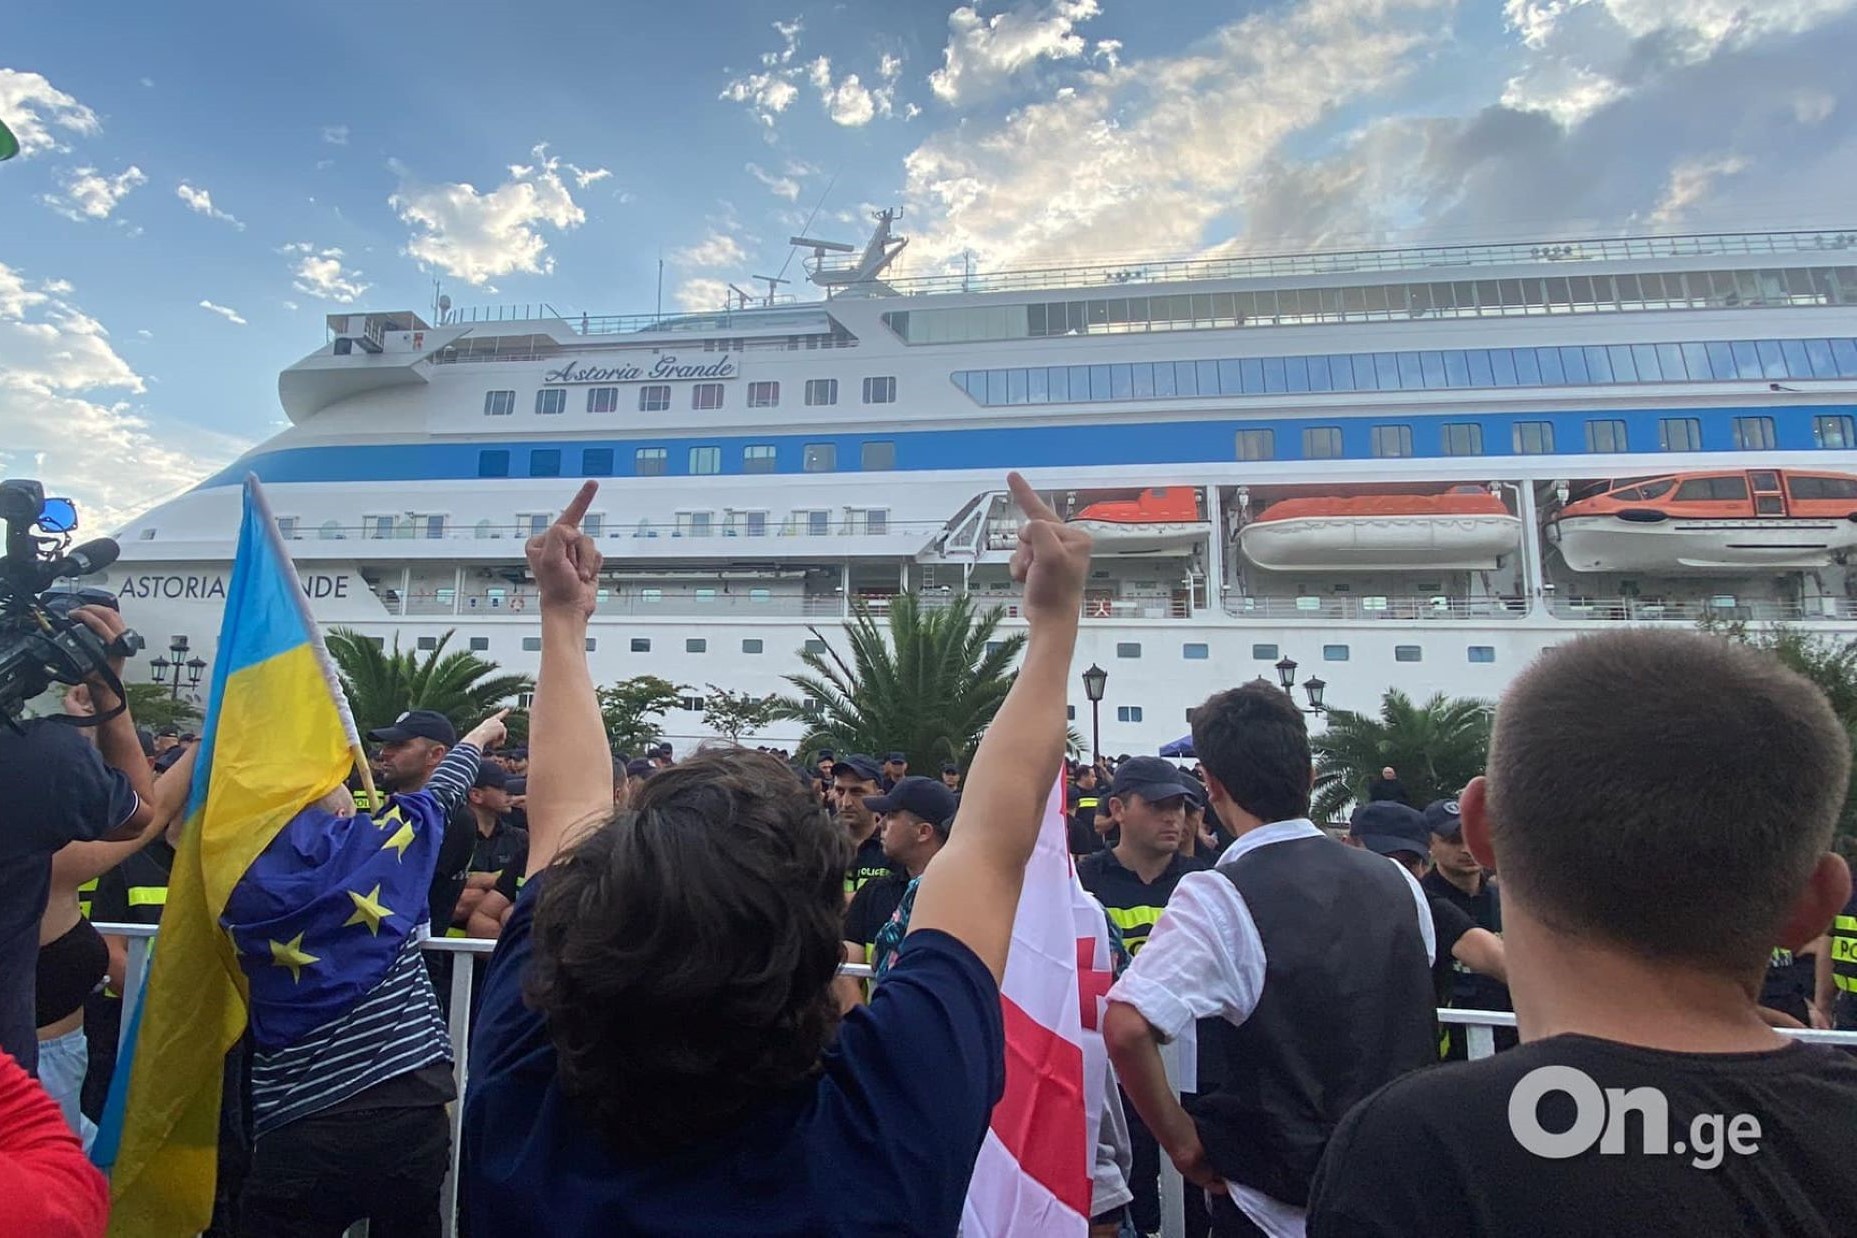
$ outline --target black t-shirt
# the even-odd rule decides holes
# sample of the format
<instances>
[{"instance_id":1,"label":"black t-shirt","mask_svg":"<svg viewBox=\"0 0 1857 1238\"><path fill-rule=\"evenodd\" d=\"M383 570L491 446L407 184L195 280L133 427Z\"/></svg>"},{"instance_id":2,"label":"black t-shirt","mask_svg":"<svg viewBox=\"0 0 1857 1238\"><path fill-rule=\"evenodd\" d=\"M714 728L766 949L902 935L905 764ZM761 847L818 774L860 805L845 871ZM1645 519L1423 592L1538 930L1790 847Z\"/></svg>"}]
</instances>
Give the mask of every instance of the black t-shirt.
<instances>
[{"instance_id":1,"label":"black t-shirt","mask_svg":"<svg viewBox=\"0 0 1857 1238\"><path fill-rule=\"evenodd\" d=\"M1816 956L1809 954L1796 954L1790 950L1776 947L1772 950L1763 982L1760 1004L1788 1015L1802 1023L1809 1025L1809 1004L1814 1000Z\"/></svg>"},{"instance_id":2,"label":"black t-shirt","mask_svg":"<svg viewBox=\"0 0 1857 1238\"><path fill-rule=\"evenodd\" d=\"M500 873L513 865L520 867L526 860L528 845L528 831L511 826L506 819L499 819L490 835L486 837L480 831L476 833L468 870L473 873Z\"/></svg>"},{"instance_id":3,"label":"black t-shirt","mask_svg":"<svg viewBox=\"0 0 1857 1238\"><path fill-rule=\"evenodd\" d=\"M1475 925L1498 934L1503 930L1499 887L1486 879L1476 894L1466 894L1434 868L1421 881L1422 888L1428 895L1448 901L1469 915ZM1514 1009L1507 986L1492 978L1473 973L1459 965L1455 969L1452 1005L1460 1008L1507 1011Z\"/></svg>"},{"instance_id":4,"label":"black t-shirt","mask_svg":"<svg viewBox=\"0 0 1857 1238\"><path fill-rule=\"evenodd\" d=\"M1452 954L1453 948L1465 934L1478 927L1467 913L1456 904L1434 894L1428 896L1436 942L1436 955L1431 969L1436 1002L1440 1007L1450 1005L1454 982L1456 964Z\"/></svg>"},{"instance_id":5,"label":"black t-shirt","mask_svg":"<svg viewBox=\"0 0 1857 1238\"><path fill-rule=\"evenodd\" d=\"M846 911L843 935L843 940L869 947L875 943L877 931L890 920L899 905L910 880L906 873L892 873L873 879L859 889Z\"/></svg>"},{"instance_id":6,"label":"black t-shirt","mask_svg":"<svg viewBox=\"0 0 1857 1238\"><path fill-rule=\"evenodd\" d=\"M38 1061L35 1010L35 979L39 923L49 896L51 854L69 842L95 840L119 827L136 813L139 801L125 774L107 765L79 729L49 719L25 722L21 734L0 723L0 785L8 791L5 807L0 812L0 873L6 874L0 898L0 1047L33 1073Z\"/></svg>"},{"instance_id":7,"label":"black t-shirt","mask_svg":"<svg viewBox=\"0 0 1857 1238\"><path fill-rule=\"evenodd\" d=\"M847 893L853 894L862 889L864 885L881 877L900 874L903 870L889 859L883 851L880 838L881 830L873 833L858 846L846 874L845 889Z\"/></svg>"},{"instance_id":8,"label":"black t-shirt","mask_svg":"<svg viewBox=\"0 0 1857 1238\"><path fill-rule=\"evenodd\" d=\"M475 819L467 804L460 803L448 814L433 879L429 889L429 912L434 931L441 933L452 923L452 916L467 880L472 855L478 837Z\"/></svg>"},{"instance_id":9,"label":"black t-shirt","mask_svg":"<svg viewBox=\"0 0 1857 1238\"><path fill-rule=\"evenodd\" d=\"M1850 1155L1857 1123L1857 1060L1833 1049L1800 1043L1756 1054L1687 1054L1639 1048L1577 1035L1560 1035L1482 1060L1421 1071L1392 1082L1351 1110L1333 1135L1315 1179L1307 1230L1309 1238L1362 1238L1545 1235L1567 1238L1660 1234L1813 1238L1857 1233L1857 1158ZM1509 1120L1512 1093L1536 1068L1567 1067L1590 1080L1592 1096L1577 1109L1582 1122L1594 1123L1584 1151L1557 1159L1534 1154L1525 1147ZM1645 1124L1639 1112L1620 1122L1623 1152L1604 1154L1599 1140L1608 1119L1604 1089L1656 1089L1667 1106L1667 1121ZM1574 1134L1576 1102L1566 1091L1548 1090L1535 1111L1539 1132ZM1662 1133L1667 1152L1649 1152Z\"/></svg>"}]
</instances>

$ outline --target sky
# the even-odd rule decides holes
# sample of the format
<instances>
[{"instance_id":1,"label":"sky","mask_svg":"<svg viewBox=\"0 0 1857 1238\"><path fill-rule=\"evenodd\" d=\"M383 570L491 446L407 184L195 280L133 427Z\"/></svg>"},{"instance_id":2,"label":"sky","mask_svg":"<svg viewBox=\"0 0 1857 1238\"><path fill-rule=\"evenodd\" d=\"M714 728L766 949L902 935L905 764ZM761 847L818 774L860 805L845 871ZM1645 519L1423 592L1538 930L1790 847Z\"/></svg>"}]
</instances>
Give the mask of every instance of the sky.
<instances>
[{"instance_id":1,"label":"sky","mask_svg":"<svg viewBox=\"0 0 1857 1238\"><path fill-rule=\"evenodd\" d=\"M0 476L34 476L79 501L93 533L184 489L283 427L276 373L324 343L323 315L352 308L429 311L440 289L458 306L544 303L567 315L652 311L662 262L665 307L713 308L731 281L782 271L810 296L786 238L800 231L861 244L877 207L902 207L903 274L1168 255L1622 234L1857 225L1857 114L1847 52L1857 44L1857 0L1004 0L960 6L927 0L690 0L682 5L534 5L465 0L443 7L97 2L40 8L0 42L0 114L24 148L0 169Z\"/></svg>"}]
</instances>

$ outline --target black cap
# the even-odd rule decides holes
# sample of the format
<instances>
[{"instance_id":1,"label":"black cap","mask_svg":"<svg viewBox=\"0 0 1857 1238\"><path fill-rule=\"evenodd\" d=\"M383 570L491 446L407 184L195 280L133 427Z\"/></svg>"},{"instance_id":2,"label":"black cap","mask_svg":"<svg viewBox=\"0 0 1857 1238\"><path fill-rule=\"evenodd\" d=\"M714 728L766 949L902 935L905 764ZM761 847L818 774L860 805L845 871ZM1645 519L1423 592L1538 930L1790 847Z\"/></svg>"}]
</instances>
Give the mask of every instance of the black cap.
<instances>
[{"instance_id":1,"label":"black cap","mask_svg":"<svg viewBox=\"0 0 1857 1238\"><path fill-rule=\"evenodd\" d=\"M815 761L815 766L818 762L827 761L836 761L835 753L829 749L822 749L816 754Z\"/></svg>"},{"instance_id":2,"label":"black cap","mask_svg":"<svg viewBox=\"0 0 1857 1238\"><path fill-rule=\"evenodd\" d=\"M893 750L887 753L884 758L885 763L907 764L907 755L900 751Z\"/></svg>"},{"instance_id":3,"label":"black cap","mask_svg":"<svg viewBox=\"0 0 1857 1238\"><path fill-rule=\"evenodd\" d=\"M480 764L473 786L479 788L506 789L510 779L508 774L501 766L487 762Z\"/></svg>"},{"instance_id":4,"label":"black cap","mask_svg":"<svg viewBox=\"0 0 1857 1238\"><path fill-rule=\"evenodd\" d=\"M881 781L882 775L879 765L871 756L863 754L849 754L834 763L831 771L832 777L849 776L862 780L876 782Z\"/></svg>"},{"instance_id":5,"label":"black cap","mask_svg":"<svg viewBox=\"0 0 1857 1238\"><path fill-rule=\"evenodd\" d=\"M1119 798L1131 793L1138 794L1145 800L1152 801L1184 796L1197 803L1204 803L1204 792L1190 776L1179 771L1170 763L1158 757L1131 757L1117 766L1110 792L1111 798Z\"/></svg>"},{"instance_id":6,"label":"black cap","mask_svg":"<svg viewBox=\"0 0 1857 1238\"><path fill-rule=\"evenodd\" d=\"M513 776L506 779L505 790L512 796L521 796L526 795L526 777Z\"/></svg>"},{"instance_id":7,"label":"black cap","mask_svg":"<svg viewBox=\"0 0 1857 1238\"><path fill-rule=\"evenodd\" d=\"M455 746L458 741L457 733L451 722L442 714L428 710L413 710L402 713L390 726L370 731L367 736L368 740L384 743L396 743L415 738L423 738L448 747Z\"/></svg>"},{"instance_id":8,"label":"black cap","mask_svg":"<svg viewBox=\"0 0 1857 1238\"><path fill-rule=\"evenodd\" d=\"M952 762L946 762L941 765L940 772L943 774L959 774L960 770L959 766Z\"/></svg>"},{"instance_id":9,"label":"black cap","mask_svg":"<svg viewBox=\"0 0 1857 1238\"><path fill-rule=\"evenodd\" d=\"M937 779L918 776L910 776L899 779L887 794L863 798L865 807L878 814L908 810L946 834L958 805L957 797Z\"/></svg>"},{"instance_id":10,"label":"black cap","mask_svg":"<svg viewBox=\"0 0 1857 1238\"><path fill-rule=\"evenodd\" d=\"M1374 801L1356 808L1350 820L1349 833L1368 849L1385 856L1407 851L1422 858L1428 856L1431 831L1427 825L1425 815L1406 805L1391 801Z\"/></svg>"},{"instance_id":11,"label":"black cap","mask_svg":"<svg viewBox=\"0 0 1857 1238\"><path fill-rule=\"evenodd\" d=\"M626 764L625 773L627 777L638 777L642 778L649 777L656 769L648 759L634 759Z\"/></svg>"},{"instance_id":12,"label":"black cap","mask_svg":"<svg viewBox=\"0 0 1857 1238\"><path fill-rule=\"evenodd\" d=\"M1454 840L1461 836L1462 826L1458 799L1453 798L1434 801L1423 810L1423 817L1431 833Z\"/></svg>"}]
</instances>

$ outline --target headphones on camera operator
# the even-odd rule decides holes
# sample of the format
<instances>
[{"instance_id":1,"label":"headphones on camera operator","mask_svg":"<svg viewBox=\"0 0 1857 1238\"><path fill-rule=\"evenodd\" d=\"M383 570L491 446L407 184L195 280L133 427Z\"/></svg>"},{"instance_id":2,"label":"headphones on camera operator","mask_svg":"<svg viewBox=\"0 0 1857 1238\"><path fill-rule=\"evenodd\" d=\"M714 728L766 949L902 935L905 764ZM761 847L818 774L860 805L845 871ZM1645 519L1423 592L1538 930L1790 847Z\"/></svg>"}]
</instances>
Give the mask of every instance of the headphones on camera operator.
<instances>
[{"instance_id":1,"label":"headphones on camera operator","mask_svg":"<svg viewBox=\"0 0 1857 1238\"><path fill-rule=\"evenodd\" d=\"M0 559L0 721L17 733L24 704L54 683L74 685L100 677L119 700L110 712L80 718L54 714L56 720L78 726L97 725L120 715L126 708L126 694L109 661L131 656L145 646L139 634L129 629L107 643L70 612L81 606L100 605L119 610L115 596L99 588L50 588L56 581L93 574L111 565L121 552L116 541L103 537L66 551L79 522L71 499L45 497L42 485L30 479L0 480L0 518L5 524L5 554Z\"/></svg>"}]
</instances>

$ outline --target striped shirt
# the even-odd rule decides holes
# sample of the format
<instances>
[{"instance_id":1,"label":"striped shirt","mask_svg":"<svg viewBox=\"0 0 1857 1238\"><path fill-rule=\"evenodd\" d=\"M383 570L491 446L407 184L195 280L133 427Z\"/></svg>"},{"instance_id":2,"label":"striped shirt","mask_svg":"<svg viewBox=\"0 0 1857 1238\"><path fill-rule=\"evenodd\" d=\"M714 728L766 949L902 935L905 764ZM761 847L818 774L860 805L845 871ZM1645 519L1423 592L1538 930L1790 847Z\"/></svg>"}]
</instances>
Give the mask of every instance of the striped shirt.
<instances>
[{"instance_id":1,"label":"striped shirt","mask_svg":"<svg viewBox=\"0 0 1857 1238\"><path fill-rule=\"evenodd\" d=\"M449 1036L419 945L427 934L417 930L407 938L384 978L346 1013L280 1050L254 1052L251 1076L253 1130L255 1137L334 1106L368 1089L429 1064L454 1060ZM432 773L421 793L430 794L441 809L441 821L462 802L474 781L481 754L474 745L460 744L451 750ZM390 802L385 814L395 813Z\"/></svg>"}]
</instances>

